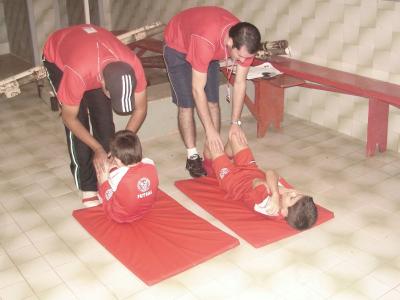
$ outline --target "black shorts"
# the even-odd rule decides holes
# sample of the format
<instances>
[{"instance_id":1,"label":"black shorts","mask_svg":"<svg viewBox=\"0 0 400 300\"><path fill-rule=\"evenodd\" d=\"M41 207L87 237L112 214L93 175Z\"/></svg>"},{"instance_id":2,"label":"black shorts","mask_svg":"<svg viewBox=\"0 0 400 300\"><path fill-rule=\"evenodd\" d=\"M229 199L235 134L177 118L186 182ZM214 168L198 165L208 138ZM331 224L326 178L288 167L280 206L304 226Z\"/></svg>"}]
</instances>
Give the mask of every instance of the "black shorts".
<instances>
[{"instance_id":1,"label":"black shorts","mask_svg":"<svg viewBox=\"0 0 400 300\"><path fill-rule=\"evenodd\" d=\"M171 85L171 90L173 102L178 106L185 108L193 108L195 104L192 92L192 66L186 59L186 54L177 51L164 45L163 53L167 71ZM206 97L209 102L218 103L219 99L219 61L212 61L209 65L207 73L207 82L205 88Z\"/></svg>"}]
</instances>

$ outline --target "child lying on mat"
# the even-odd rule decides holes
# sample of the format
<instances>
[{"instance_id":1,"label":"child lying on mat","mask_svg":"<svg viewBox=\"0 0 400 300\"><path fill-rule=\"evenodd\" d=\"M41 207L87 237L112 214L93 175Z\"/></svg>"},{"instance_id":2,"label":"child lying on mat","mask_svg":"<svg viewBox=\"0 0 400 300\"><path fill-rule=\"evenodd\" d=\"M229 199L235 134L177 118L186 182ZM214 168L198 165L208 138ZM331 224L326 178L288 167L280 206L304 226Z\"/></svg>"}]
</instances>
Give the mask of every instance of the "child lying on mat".
<instances>
[{"instance_id":1,"label":"child lying on mat","mask_svg":"<svg viewBox=\"0 0 400 300\"><path fill-rule=\"evenodd\" d=\"M236 201L244 201L249 207L255 211L268 216L283 216L291 226L299 230L303 230L309 228L316 222L317 216L317 210L312 197L305 195L294 189L288 189L279 184L279 176L272 170L263 171L257 166L252 153L247 144L243 143L234 133L231 137L225 147L225 152L211 152L211 156L213 168L221 188L227 192L227 198ZM233 156L233 162L229 159Z\"/></svg>"},{"instance_id":2,"label":"child lying on mat","mask_svg":"<svg viewBox=\"0 0 400 300\"><path fill-rule=\"evenodd\" d=\"M101 167L96 168L96 172L99 184L98 193L106 213L110 218L119 223L131 222L141 218L144 214L150 210L156 199L156 195L158 188L158 178L156 169L153 161L147 158L142 159L142 150L140 141L137 135L128 130L117 131L110 143L110 158Z\"/></svg>"}]
</instances>

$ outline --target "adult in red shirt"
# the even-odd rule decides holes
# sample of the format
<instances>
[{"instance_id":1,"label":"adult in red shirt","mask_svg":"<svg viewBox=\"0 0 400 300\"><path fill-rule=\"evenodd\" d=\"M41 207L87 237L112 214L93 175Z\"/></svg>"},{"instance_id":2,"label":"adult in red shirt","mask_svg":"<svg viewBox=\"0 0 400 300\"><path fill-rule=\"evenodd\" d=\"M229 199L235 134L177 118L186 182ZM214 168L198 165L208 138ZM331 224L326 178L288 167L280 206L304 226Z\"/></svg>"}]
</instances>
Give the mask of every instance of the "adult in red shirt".
<instances>
[{"instance_id":1,"label":"adult in red shirt","mask_svg":"<svg viewBox=\"0 0 400 300\"><path fill-rule=\"evenodd\" d=\"M186 167L193 178L206 175L201 158L196 148L196 131L194 117L194 109L195 105L206 134L205 154L211 150L223 151L223 144L219 135L220 125L219 88L219 66L218 61L232 59L236 69L236 74L232 93L227 93L232 95L232 106L230 136L236 132L244 142L245 137L240 127L240 118L244 102L247 73L260 43L260 34L257 28L250 23L242 22L228 11L218 7L195 7L181 12L172 18L165 29L164 37L165 41L164 54L165 61L171 85L173 100L178 107L178 121L180 133L187 150L187 158ZM211 161L204 165L211 167Z\"/></svg>"},{"instance_id":2,"label":"adult in red shirt","mask_svg":"<svg viewBox=\"0 0 400 300\"><path fill-rule=\"evenodd\" d=\"M65 126L68 146L71 162L70 166L77 187L83 192L82 201L87 206L98 204L97 193L97 181L94 166L98 165L106 160L109 147L109 142L115 131L113 120L112 109L119 113L132 113L126 127L136 134L145 118L147 111L146 81L143 68L137 56L110 32L94 25L87 24L69 27L57 31L50 35L45 44L43 52L44 65L48 71L50 80L61 107L61 116Z\"/></svg>"}]
</instances>

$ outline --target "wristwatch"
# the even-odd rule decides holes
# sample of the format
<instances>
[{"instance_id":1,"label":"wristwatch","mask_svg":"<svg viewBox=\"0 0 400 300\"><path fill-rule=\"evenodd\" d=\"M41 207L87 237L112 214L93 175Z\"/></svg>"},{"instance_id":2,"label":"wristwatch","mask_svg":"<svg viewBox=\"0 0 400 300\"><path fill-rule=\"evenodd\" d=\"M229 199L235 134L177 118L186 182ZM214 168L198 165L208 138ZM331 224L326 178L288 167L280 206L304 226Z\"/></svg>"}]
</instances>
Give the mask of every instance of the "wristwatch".
<instances>
[{"instance_id":1,"label":"wristwatch","mask_svg":"<svg viewBox=\"0 0 400 300\"><path fill-rule=\"evenodd\" d=\"M234 124L239 126L240 127L242 123L240 120L236 120L238 121L231 121L231 124Z\"/></svg>"}]
</instances>

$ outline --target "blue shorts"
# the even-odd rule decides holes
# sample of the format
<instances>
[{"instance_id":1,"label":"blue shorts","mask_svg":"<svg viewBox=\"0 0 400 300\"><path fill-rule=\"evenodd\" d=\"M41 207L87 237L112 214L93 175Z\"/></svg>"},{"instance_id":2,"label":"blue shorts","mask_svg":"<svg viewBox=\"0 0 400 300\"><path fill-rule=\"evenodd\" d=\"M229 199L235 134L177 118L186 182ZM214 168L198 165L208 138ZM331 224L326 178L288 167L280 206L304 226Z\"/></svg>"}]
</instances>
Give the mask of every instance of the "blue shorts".
<instances>
[{"instance_id":1,"label":"blue shorts","mask_svg":"<svg viewBox=\"0 0 400 300\"><path fill-rule=\"evenodd\" d=\"M192 92L192 66L186 59L186 54L177 51L164 45L163 53L167 71L171 85L171 92L173 101L177 106L185 108L191 108L195 107L195 103ZM207 82L205 88L206 97L209 102L218 103L219 101L219 61L212 61L209 65L207 73Z\"/></svg>"}]
</instances>

